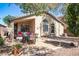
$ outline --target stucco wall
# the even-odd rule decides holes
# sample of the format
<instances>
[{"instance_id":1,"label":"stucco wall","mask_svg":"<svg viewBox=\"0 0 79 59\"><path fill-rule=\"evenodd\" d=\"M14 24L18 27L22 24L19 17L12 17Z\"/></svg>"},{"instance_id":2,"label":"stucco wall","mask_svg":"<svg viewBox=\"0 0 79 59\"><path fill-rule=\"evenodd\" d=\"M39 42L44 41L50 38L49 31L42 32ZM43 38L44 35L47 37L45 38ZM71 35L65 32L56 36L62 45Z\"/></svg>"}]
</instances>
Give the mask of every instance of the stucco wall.
<instances>
[{"instance_id":1,"label":"stucco wall","mask_svg":"<svg viewBox=\"0 0 79 59\"><path fill-rule=\"evenodd\" d=\"M60 23L60 35L63 35L64 33L64 25L63 27Z\"/></svg>"},{"instance_id":2,"label":"stucco wall","mask_svg":"<svg viewBox=\"0 0 79 59\"><path fill-rule=\"evenodd\" d=\"M47 15L43 15L42 18L40 25L41 32L41 36L46 36L50 34L50 22L51 22L49 17ZM47 20L48 22L48 32L44 32L43 29L43 20Z\"/></svg>"},{"instance_id":3,"label":"stucco wall","mask_svg":"<svg viewBox=\"0 0 79 59\"><path fill-rule=\"evenodd\" d=\"M47 15L45 16L49 23L49 34L48 32L49 36L51 34L50 30L51 32L51 27L50 27L53 22L54 26L54 35L56 36L60 36L64 34L64 26L62 24L55 20L51 17Z\"/></svg>"},{"instance_id":4,"label":"stucco wall","mask_svg":"<svg viewBox=\"0 0 79 59\"><path fill-rule=\"evenodd\" d=\"M44 35L50 35L51 33L51 24L54 23L54 35L59 37L59 36L63 35L64 31L64 29L63 25L55 20L49 16L47 15L43 15L45 16L37 16L35 19L35 33L39 35L37 36L40 37ZM48 28L48 32L43 32L43 26L42 22L45 18L48 22L49 23Z\"/></svg>"},{"instance_id":5,"label":"stucco wall","mask_svg":"<svg viewBox=\"0 0 79 59\"><path fill-rule=\"evenodd\" d=\"M63 35L64 31L64 28L62 24L56 21L54 21L55 23L55 35L59 37L59 36Z\"/></svg>"},{"instance_id":6,"label":"stucco wall","mask_svg":"<svg viewBox=\"0 0 79 59\"><path fill-rule=\"evenodd\" d=\"M42 25L41 25L41 36L46 36L47 35L48 36L49 35L50 36L51 35L51 24L56 24L54 23L54 19L52 18L48 15L45 14L44 16L42 17L42 22L43 22L43 20L47 20L48 21L48 32L43 32L43 23L42 23ZM54 35L55 33L53 33ZM54 31L54 32L56 32ZM54 29L55 30L55 29Z\"/></svg>"},{"instance_id":7,"label":"stucco wall","mask_svg":"<svg viewBox=\"0 0 79 59\"><path fill-rule=\"evenodd\" d=\"M30 23L28 24L32 25L33 29L32 30L34 33L34 30L37 35L38 33L38 37L42 37L40 36L46 33L43 32L43 27L41 25L42 21L46 18L47 19L49 23L49 26L48 29L49 27L48 31L48 35L50 35L50 30L51 32L50 28L51 30L50 26L53 22L55 26L55 30L54 28L55 32L55 34L54 32L55 36L59 36L63 35L64 31L64 29L63 25L55 20L49 16L45 15L41 16L35 16L32 18L36 20L33 22L33 21ZM11 29L13 30L14 28L14 23L13 22L11 23L12 27ZM27 18L26 17L26 19L27 19ZM25 19L24 20L25 22ZM18 22L18 21L17 20L17 22ZM20 24L20 23L19 22L19 24Z\"/></svg>"},{"instance_id":8,"label":"stucco wall","mask_svg":"<svg viewBox=\"0 0 79 59\"><path fill-rule=\"evenodd\" d=\"M5 27L0 27L0 33L3 38L5 33L4 30L7 28Z\"/></svg>"},{"instance_id":9,"label":"stucco wall","mask_svg":"<svg viewBox=\"0 0 79 59\"><path fill-rule=\"evenodd\" d=\"M2 37L4 35L3 28L4 27L0 27L0 33Z\"/></svg>"},{"instance_id":10,"label":"stucco wall","mask_svg":"<svg viewBox=\"0 0 79 59\"><path fill-rule=\"evenodd\" d=\"M38 37L42 36L41 35L41 28L40 30L42 20L42 16L36 16L35 19L35 33L38 34Z\"/></svg>"}]
</instances>

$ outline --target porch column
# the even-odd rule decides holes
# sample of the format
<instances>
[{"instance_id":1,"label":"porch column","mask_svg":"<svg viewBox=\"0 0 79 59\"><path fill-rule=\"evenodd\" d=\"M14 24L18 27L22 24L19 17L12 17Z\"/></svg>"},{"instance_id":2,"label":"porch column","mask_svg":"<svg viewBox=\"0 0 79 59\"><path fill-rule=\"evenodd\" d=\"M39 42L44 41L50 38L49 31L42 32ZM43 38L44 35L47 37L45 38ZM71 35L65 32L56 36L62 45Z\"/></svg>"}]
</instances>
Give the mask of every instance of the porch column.
<instances>
[{"instance_id":1,"label":"porch column","mask_svg":"<svg viewBox=\"0 0 79 59\"><path fill-rule=\"evenodd\" d=\"M17 29L18 32L21 31L21 26L20 25L22 24L18 24L18 31Z\"/></svg>"},{"instance_id":2,"label":"porch column","mask_svg":"<svg viewBox=\"0 0 79 59\"><path fill-rule=\"evenodd\" d=\"M37 16L35 19L35 33L38 34L38 37L41 37L41 28L40 30L41 26L42 25L40 25L42 21L42 16Z\"/></svg>"}]
</instances>

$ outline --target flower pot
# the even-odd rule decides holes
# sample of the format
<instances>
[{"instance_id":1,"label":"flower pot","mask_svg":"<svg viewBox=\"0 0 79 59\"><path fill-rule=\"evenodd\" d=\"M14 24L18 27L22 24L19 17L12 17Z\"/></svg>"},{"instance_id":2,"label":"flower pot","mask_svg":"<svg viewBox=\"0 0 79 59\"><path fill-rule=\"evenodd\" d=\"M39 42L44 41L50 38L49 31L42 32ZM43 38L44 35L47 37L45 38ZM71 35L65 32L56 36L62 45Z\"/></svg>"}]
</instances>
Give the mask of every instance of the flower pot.
<instances>
[{"instance_id":1,"label":"flower pot","mask_svg":"<svg viewBox=\"0 0 79 59\"><path fill-rule=\"evenodd\" d=\"M16 56L21 52L19 51L21 50L16 47L14 47L12 53L14 53L12 54Z\"/></svg>"}]
</instances>

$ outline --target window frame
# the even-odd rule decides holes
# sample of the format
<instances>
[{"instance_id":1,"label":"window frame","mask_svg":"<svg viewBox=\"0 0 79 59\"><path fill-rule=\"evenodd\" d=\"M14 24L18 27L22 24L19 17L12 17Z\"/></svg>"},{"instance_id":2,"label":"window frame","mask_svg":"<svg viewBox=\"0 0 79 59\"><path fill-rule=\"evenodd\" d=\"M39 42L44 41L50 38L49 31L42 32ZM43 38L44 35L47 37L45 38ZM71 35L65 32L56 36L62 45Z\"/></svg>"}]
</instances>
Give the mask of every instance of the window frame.
<instances>
[{"instance_id":1,"label":"window frame","mask_svg":"<svg viewBox=\"0 0 79 59\"><path fill-rule=\"evenodd\" d=\"M48 32L49 28L48 30L49 27L49 24L46 18L45 20L44 18L43 23L43 32Z\"/></svg>"}]
</instances>

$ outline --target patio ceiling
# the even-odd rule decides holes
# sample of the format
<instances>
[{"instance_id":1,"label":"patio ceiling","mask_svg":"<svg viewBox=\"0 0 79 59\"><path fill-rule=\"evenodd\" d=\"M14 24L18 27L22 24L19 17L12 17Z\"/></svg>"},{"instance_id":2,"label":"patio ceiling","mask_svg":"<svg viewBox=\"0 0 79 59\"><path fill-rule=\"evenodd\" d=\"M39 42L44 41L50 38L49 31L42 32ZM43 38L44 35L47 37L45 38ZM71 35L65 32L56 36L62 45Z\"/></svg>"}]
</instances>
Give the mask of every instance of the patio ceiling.
<instances>
[{"instance_id":1,"label":"patio ceiling","mask_svg":"<svg viewBox=\"0 0 79 59\"><path fill-rule=\"evenodd\" d=\"M35 19L34 15L33 17L21 18L20 18L16 20L14 20L14 23L18 23L23 22L35 20Z\"/></svg>"}]
</instances>

